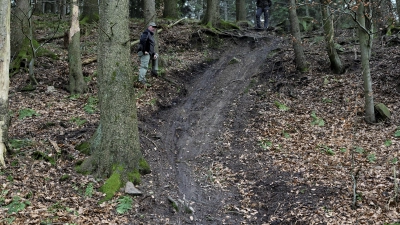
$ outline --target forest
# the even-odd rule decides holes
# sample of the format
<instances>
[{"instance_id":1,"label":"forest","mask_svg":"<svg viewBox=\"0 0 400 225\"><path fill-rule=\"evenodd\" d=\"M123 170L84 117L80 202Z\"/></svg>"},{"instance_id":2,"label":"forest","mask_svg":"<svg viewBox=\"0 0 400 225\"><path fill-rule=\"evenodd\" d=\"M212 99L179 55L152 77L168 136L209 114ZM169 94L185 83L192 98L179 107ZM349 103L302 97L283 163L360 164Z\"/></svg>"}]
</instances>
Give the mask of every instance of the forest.
<instances>
[{"instance_id":1,"label":"forest","mask_svg":"<svg viewBox=\"0 0 400 225\"><path fill-rule=\"evenodd\" d=\"M400 125L399 107L400 77L400 0L386 0L274 0L268 1L242 0L121 0L117 1L79 0L0 0L0 224L296 224L371 224L400 225L399 189ZM142 33L154 28L155 52L145 73L146 83L140 82L143 56L138 49Z\"/></svg>"}]
</instances>

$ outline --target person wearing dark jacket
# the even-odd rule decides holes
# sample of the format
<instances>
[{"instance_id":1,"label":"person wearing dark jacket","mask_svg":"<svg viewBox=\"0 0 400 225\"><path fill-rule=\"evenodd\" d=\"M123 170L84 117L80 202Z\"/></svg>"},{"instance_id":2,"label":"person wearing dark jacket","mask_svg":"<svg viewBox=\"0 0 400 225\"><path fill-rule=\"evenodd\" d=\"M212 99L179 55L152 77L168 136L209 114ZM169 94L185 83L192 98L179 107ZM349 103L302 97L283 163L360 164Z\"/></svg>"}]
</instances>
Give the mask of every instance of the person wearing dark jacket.
<instances>
[{"instance_id":1,"label":"person wearing dark jacket","mask_svg":"<svg viewBox=\"0 0 400 225\"><path fill-rule=\"evenodd\" d=\"M264 29L267 29L268 27L269 8L270 8L272 4L271 0L257 0L256 7L257 5L256 16L256 28L262 29L261 24L260 18L262 13L264 13Z\"/></svg>"},{"instance_id":2,"label":"person wearing dark jacket","mask_svg":"<svg viewBox=\"0 0 400 225\"><path fill-rule=\"evenodd\" d=\"M150 59L152 60L152 74L156 76L158 75L157 72L158 68L158 63L157 61L158 55L155 51L155 44L154 33L157 26L154 22L150 22L148 27L142 34L140 38L140 42L138 50L138 55L140 59L139 79L138 79L142 84L146 84L146 79L145 77L147 72Z\"/></svg>"}]
</instances>

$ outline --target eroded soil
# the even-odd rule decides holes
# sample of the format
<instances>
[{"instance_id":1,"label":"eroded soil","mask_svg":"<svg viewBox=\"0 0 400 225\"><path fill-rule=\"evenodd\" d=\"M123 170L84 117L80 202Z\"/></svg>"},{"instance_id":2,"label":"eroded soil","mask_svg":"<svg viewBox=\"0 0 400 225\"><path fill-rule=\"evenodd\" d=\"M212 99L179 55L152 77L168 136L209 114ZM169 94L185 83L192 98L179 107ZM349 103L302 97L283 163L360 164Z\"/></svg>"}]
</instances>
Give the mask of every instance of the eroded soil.
<instances>
[{"instance_id":1,"label":"eroded soil","mask_svg":"<svg viewBox=\"0 0 400 225\"><path fill-rule=\"evenodd\" d=\"M153 176L156 201L163 201L168 196L184 202L181 211L187 206L193 208L192 218L182 215L175 215L184 223L194 222L201 224L237 223L241 220L237 215L229 216L233 218L226 218L225 212L227 205L234 201L238 193L234 187L229 187L225 190L216 189L208 182L213 179L208 170L212 170L215 163L219 163L214 158L210 158L221 144L221 132L229 114L233 110L232 105L239 96L243 95L253 76L261 72L267 55L280 43L266 34L262 35L255 33L253 38L248 37L247 40L241 40L238 44L230 43L230 47L219 56L215 63L211 64L206 70L198 72L185 86L185 95L180 97L176 104L169 109L158 112L156 116L146 121L155 121L156 126L151 128L157 132L161 133L161 138L154 142L155 148L151 148L146 153L154 171ZM254 48L254 42L263 47ZM240 148L231 150L233 152L241 152ZM167 202L165 209L170 211L169 207Z\"/></svg>"}]
</instances>

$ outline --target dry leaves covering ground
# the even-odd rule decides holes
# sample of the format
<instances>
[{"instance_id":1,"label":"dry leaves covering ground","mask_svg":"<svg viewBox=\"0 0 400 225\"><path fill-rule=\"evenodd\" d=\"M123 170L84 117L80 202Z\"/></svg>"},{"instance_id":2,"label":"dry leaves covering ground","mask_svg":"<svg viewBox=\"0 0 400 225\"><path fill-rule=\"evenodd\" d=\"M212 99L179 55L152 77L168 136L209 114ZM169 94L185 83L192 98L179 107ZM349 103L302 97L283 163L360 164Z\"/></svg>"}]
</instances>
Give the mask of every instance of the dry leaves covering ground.
<instances>
[{"instance_id":1,"label":"dry leaves covering ground","mask_svg":"<svg viewBox=\"0 0 400 225\"><path fill-rule=\"evenodd\" d=\"M398 164L400 144L399 139L399 104L396 86L398 79L399 46L392 47L375 45L371 62L375 102L385 103L393 113L390 121L380 121L375 124L366 124L363 119L363 90L359 55L355 58L350 46L341 56L348 69L344 75L334 75L329 72L328 58L323 52L323 43L317 44L306 39L305 47L308 60L312 64L308 74L296 74L293 62L293 52L290 45L283 46L279 54L266 63L265 71L258 75L254 86L248 93L253 101L247 109L250 116L241 116L243 104L250 99L244 97L235 104L231 119L227 124L228 128L223 136L226 140L221 151L230 151L232 145L242 146L243 152L237 155L229 164L238 169L227 174L236 173L241 187L242 201L241 208L235 209L243 214L247 222L259 224L380 224L398 222L400 218L398 189L399 179L399 169ZM245 117L245 125L240 131L234 128L241 117ZM226 164L233 155L224 154ZM220 182L232 178L221 175ZM356 177L356 190L354 193L355 181L352 177ZM355 197L356 207L352 206ZM260 146L248 145L249 142Z\"/></svg>"},{"instance_id":2,"label":"dry leaves covering ground","mask_svg":"<svg viewBox=\"0 0 400 225\"><path fill-rule=\"evenodd\" d=\"M323 50L323 43L307 39L304 44L311 69L307 74L297 74L294 67L293 52L289 42L285 41L273 57L266 62L262 73L255 75L248 89L238 96L226 116L225 126L221 127L220 146L211 156L215 160L211 167L198 168L197 174L210 174L209 184L214 188L229 191L235 189L241 195L227 205L223 215L239 215L242 224L377 224L392 223L400 220L398 189L400 139L394 135L400 128L398 93L395 88L400 72L398 66L400 46L388 47L375 43L371 65L375 101L385 103L392 112L391 120L367 125L363 120L363 92L359 54L356 58L352 46L346 46L341 56L348 69L344 75L335 75L329 72L329 61ZM90 93L72 97L63 87L68 81L65 49L61 51L62 39L46 46L58 49L60 60L54 60L44 57L38 58L36 74L40 84L34 92L21 92L28 79L26 71L11 77L10 92L10 109L13 113L10 129L10 138L22 144L6 157L7 168L0 170L0 224L133 224L133 220L147 224L141 217L149 216L166 218L172 215L146 215L146 207L157 208L157 204L145 207L141 202L152 195L134 199L133 208L128 214L116 213L118 195L113 201L97 204L103 193L97 191L103 181L92 177L78 174L74 171L75 164L86 157L74 148L79 143L90 138L98 122L98 111L89 115L83 108L96 93L96 63L88 64L84 69L85 76L90 77ZM183 82L191 76L189 68L194 64L200 70L198 63L207 60L209 50L191 48L188 43L193 32L187 25L182 24L161 35L161 55L165 54L166 72L169 78ZM138 90L138 101L139 117L143 121L153 113L171 105L180 88L161 78L151 78L152 88ZM20 110L30 108L38 114L24 119L18 119ZM357 175L356 207L352 209L354 181L351 175ZM55 163L37 156L38 150L56 159ZM24 209L18 212L9 211L13 202L16 207L26 204ZM84 36L83 41L89 46L96 46L89 43L91 36ZM139 34L140 27L134 24L134 34ZM54 86L56 90L52 92L47 91L47 86ZM144 177L144 183L151 183L151 177Z\"/></svg>"}]
</instances>

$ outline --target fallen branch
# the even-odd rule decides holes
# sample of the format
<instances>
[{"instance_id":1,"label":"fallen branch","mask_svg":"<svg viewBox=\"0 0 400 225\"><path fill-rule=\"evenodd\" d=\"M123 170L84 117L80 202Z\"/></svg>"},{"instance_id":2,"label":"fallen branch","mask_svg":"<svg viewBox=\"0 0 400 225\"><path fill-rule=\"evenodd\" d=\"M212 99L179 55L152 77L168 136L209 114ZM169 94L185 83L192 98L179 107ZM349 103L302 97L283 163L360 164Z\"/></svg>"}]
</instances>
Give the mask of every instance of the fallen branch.
<instances>
[{"instance_id":1,"label":"fallen branch","mask_svg":"<svg viewBox=\"0 0 400 225\"><path fill-rule=\"evenodd\" d=\"M0 165L4 167L4 168L6 167L5 163L4 156L6 153L6 145L5 147L4 143L1 142L0 145Z\"/></svg>"},{"instance_id":2,"label":"fallen branch","mask_svg":"<svg viewBox=\"0 0 400 225\"><path fill-rule=\"evenodd\" d=\"M57 34L59 35L54 35L50 37L45 37L39 38L36 40L40 43L43 42L47 42L57 39L64 38L65 34Z\"/></svg>"},{"instance_id":3,"label":"fallen branch","mask_svg":"<svg viewBox=\"0 0 400 225\"><path fill-rule=\"evenodd\" d=\"M92 56L88 58L87 58L82 61L82 65L86 65L92 63L92 62L96 62L97 60L97 56Z\"/></svg>"}]
</instances>

